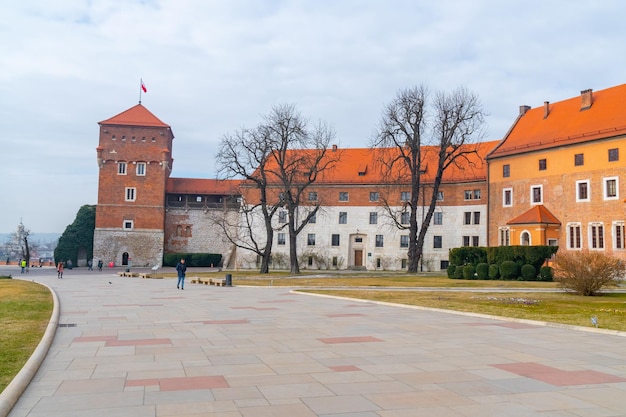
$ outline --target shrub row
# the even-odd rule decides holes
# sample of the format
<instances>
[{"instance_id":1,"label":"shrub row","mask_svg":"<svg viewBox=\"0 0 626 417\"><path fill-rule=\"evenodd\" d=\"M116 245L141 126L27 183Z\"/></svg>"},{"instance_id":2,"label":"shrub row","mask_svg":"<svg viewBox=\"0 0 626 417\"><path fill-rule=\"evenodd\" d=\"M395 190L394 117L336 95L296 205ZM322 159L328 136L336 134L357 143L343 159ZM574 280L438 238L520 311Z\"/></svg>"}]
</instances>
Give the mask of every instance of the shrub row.
<instances>
[{"instance_id":1,"label":"shrub row","mask_svg":"<svg viewBox=\"0 0 626 417\"><path fill-rule=\"evenodd\" d=\"M526 264L534 266L535 270L539 271L545 260L551 258L558 250L558 246L499 246L495 247L462 247L451 249L449 259L450 263L454 265L472 265L476 266L480 263L495 264L501 265L505 261L514 261L519 268Z\"/></svg>"},{"instance_id":2,"label":"shrub row","mask_svg":"<svg viewBox=\"0 0 626 417\"><path fill-rule=\"evenodd\" d=\"M200 253L170 253L168 254L164 254L163 261L163 266L176 266L181 259L185 259L187 266L194 267L209 267L213 266L216 267L221 266L222 258L222 254Z\"/></svg>"},{"instance_id":3,"label":"shrub row","mask_svg":"<svg viewBox=\"0 0 626 417\"><path fill-rule=\"evenodd\" d=\"M479 263L474 267L473 265L449 265L447 272L449 278L458 279L498 280L553 281L553 271L551 267L545 266L541 267L538 275L534 266L530 264L524 264L520 269L514 261L505 261L499 265L495 264Z\"/></svg>"}]
</instances>

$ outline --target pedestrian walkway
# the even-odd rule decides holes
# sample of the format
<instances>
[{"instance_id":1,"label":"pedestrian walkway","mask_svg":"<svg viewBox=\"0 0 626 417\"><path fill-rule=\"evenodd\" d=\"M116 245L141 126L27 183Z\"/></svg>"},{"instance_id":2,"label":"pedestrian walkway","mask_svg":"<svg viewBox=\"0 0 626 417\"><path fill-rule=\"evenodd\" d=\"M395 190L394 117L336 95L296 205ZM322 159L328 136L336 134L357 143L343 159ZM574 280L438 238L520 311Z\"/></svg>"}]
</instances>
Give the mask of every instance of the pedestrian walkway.
<instances>
[{"instance_id":1,"label":"pedestrian walkway","mask_svg":"<svg viewBox=\"0 0 626 417\"><path fill-rule=\"evenodd\" d=\"M51 286L60 298L61 313L59 327L46 359L9 417L169 417L267 417L274 416L297 417L489 417L614 417L626 415L626 337L613 335L405 307L299 294L284 288L219 287L187 283L184 290L176 290L176 279L123 278L106 271L67 270L62 281L57 279L55 271L40 271L27 277Z\"/></svg>"}]
</instances>

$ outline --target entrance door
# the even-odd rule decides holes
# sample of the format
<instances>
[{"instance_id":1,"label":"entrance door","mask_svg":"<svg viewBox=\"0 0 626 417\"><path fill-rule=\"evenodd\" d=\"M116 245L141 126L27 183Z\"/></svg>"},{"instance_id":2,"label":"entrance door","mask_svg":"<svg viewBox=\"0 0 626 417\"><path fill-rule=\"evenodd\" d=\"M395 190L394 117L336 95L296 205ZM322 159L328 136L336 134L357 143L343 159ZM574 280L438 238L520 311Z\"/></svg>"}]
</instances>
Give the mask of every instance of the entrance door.
<instances>
[{"instance_id":1,"label":"entrance door","mask_svg":"<svg viewBox=\"0 0 626 417\"><path fill-rule=\"evenodd\" d=\"M362 266L362 262L363 252L362 250L355 250L354 253L354 266L358 267L361 266Z\"/></svg>"},{"instance_id":2,"label":"entrance door","mask_svg":"<svg viewBox=\"0 0 626 417\"><path fill-rule=\"evenodd\" d=\"M122 265L128 265L128 261L129 255L127 252L124 252L122 255Z\"/></svg>"}]
</instances>

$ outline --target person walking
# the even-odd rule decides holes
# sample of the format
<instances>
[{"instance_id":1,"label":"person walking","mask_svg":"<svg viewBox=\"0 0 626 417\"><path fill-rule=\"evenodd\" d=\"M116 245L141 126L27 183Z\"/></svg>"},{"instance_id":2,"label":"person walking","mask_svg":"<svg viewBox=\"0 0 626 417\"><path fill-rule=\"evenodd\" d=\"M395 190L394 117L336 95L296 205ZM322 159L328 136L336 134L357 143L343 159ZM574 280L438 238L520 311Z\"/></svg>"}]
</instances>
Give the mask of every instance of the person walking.
<instances>
[{"instance_id":1,"label":"person walking","mask_svg":"<svg viewBox=\"0 0 626 417\"><path fill-rule=\"evenodd\" d=\"M177 264L176 268L178 275L177 289L179 288L184 291L184 283L186 271L186 268L185 259L181 259L179 263Z\"/></svg>"},{"instance_id":2,"label":"person walking","mask_svg":"<svg viewBox=\"0 0 626 417\"><path fill-rule=\"evenodd\" d=\"M103 263L102 259L101 261L100 259L97 264L98 271L102 271Z\"/></svg>"},{"instance_id":3,"label":"person walking","mask_svg":"<svg viewBox=\"0 0 626 417\"><path fill-rule=\"evenodd\" d=\"M89 271L93 271L93 260L89 259L91 260L88 260L88 269Z\"/></svg>"},{"instance_id":4,"label":"person walking","mask_svg":"<svg viewBox=\"0 0 626 417\"><path fill-rule=\"evenodd\" d=\"M63 262L59 262L57 266L57 271L58 275L57 277L58 279L62 279L63 277L63 273L64 267Z\"/></svg>"}]
</instances>

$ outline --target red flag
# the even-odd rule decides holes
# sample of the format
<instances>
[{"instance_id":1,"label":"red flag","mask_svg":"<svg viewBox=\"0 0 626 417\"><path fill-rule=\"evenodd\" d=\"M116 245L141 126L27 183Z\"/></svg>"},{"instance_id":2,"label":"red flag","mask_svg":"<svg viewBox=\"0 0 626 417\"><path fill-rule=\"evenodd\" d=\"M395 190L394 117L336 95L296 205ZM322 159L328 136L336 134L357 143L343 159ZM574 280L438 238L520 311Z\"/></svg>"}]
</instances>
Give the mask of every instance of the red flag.
<instances>
[{"instance_id":1,"label":"red flag","mask_svg":"<svg viewBox=\"0 0 626 417\"><path fill-rule=\"evenodd\" d=\"M145 94L147 91L147 87L146 89L145 85L141 79L141 88Z\"/></svg>"}]
</instances>

